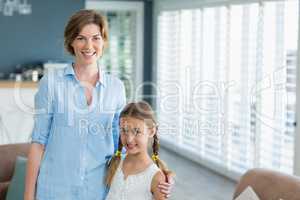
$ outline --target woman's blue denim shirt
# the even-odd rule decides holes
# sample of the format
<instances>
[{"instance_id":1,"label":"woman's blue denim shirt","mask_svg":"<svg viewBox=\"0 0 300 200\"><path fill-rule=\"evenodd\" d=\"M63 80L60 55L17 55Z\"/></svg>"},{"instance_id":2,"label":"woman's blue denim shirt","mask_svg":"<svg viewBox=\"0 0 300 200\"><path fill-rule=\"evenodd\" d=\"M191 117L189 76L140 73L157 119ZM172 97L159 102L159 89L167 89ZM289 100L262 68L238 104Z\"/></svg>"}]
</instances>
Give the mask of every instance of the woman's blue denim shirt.
<instances>
[{"instance_id":1,"label":"woman's blue denim shirt","mask_svg":"<svg viewBox=\"0 0 300 200\"><path fill-rule=\"evenodd\" d=\"M36 199L41 200L101 200L105 199L107 189L104 182L106 171L106 164L108 160L112 155L118 144L119 132L119 114L125 103L125 91L123 83L118 79L111 75L103 73L99 70L99 80L93 90L92 104L88 105L82 84L78 80L75 75L72 65L68 65L65 69L49 70L47 74L40 80L38 92L35 97L35 108L36 110L34 127L32 135L32 142L44 145L45 149L41 163L37 182Z\"/></svg>"}]
</instances>

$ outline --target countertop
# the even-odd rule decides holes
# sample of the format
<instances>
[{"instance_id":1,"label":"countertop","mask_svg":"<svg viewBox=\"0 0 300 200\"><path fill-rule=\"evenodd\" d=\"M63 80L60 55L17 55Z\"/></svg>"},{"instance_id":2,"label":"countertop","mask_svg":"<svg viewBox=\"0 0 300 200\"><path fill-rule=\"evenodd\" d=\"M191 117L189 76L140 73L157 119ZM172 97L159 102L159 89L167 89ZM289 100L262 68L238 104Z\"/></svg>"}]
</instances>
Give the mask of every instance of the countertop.
<instances>
[{"instance_id":1,"label":"countertop","mask_svg":"<svg viewBox=\"0 0 300 200\"><path fill-rule=\"evenodd\" d=\"M38 82L26 81L17 82L12 80L0 80L0 89L3 88L33 88L33 89L38 87Z\"/></svg>"}]
</instances>

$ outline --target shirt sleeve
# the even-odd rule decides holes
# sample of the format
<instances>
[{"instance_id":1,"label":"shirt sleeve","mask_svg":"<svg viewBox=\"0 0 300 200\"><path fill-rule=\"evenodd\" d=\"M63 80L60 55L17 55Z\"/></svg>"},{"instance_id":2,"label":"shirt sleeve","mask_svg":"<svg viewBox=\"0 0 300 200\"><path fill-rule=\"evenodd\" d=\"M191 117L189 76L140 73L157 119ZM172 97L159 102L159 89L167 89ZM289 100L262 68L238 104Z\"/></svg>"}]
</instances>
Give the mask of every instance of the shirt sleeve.
<instances>
[{"instance_id":1,"label":"shirt sleeve","mask_svg":"<svg viewBox=\"0 0 300 200\"><path fill-rule=\"evenodd\" d=\"M52 79L49 79L47 74L40 80L39 85L39 87L34 99L35 103L35 104L34 126L31 138L31 142L34 143L38 143L43 145L47 145L48 140L52 122L53 110L52 94L52 90L51 85L50 83Z\"/></svg>"},{"instance_id":2,"label":"shirt sleeve","mask_svg":"<svg viewBox=\"0 0 300 200\"><path fill-rule=\"evenodd\" d=\"M118 148L119 138L119 120L120 114L126 103L126 99L125 90L124 84L122 82L121 86L119 99L119 103L117 107L116 114L115 112L112 124L112 132L113 136L114 146L115 152Z\"/></svg>"}]
</instances>

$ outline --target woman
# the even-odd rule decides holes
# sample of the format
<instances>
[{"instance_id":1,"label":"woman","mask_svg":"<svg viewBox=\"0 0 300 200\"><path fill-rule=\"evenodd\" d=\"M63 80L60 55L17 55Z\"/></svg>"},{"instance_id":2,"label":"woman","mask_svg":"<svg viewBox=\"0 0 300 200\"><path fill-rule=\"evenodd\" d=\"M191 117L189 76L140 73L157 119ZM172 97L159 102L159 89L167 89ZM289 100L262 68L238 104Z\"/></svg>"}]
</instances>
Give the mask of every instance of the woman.
<instances>
[{"instance_id":1,"label":"woman","mask_svg":"<svg viewBox=\"0 0 300 200\"><path fill-rule=\"evenodd\" d=\"M92 10L80 10L71 17L65 29L65 46L68 52L74 56L74 63L63 69L49 71L40 81L39 88L35 98L35 105L37 112L32 137L32 143L29 151L24 200L31 200L35 199L42 200L104 200L107 192L104 181L106 170L106 163L111 157L118 144L118 126L119 112L125 104L125 92L123 83L117 78L101 72L101 68L97 65L97 61L102 55L108 40L108 30L106 21L103 16ZM165 196L170 194L170 184L163 182L160 186Z\"/></svg>"}]
</instances>

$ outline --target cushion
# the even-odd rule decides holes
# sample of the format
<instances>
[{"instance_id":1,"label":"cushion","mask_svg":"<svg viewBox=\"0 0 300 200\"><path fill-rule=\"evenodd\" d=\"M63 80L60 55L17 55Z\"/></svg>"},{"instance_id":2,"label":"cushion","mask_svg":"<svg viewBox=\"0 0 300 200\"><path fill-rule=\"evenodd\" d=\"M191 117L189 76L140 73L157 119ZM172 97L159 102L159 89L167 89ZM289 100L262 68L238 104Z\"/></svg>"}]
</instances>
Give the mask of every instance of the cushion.
<instances>
[{"instance_id":1,"label":"cushion","mask_svg":"<svg viewBox=\"0 0 300 200\"><path fill-rule=\"evenodd\" d=\"M258 196L257 195L254 191L252 187L250 186L249 186L234 200L259 200Z\"/></svg>"},{"instance_id":2,"label":"cushion","mask_svg":"<svg viewBox=\"0 0 300 200\"><path fill-rule=\"evenodd\" d=\"M12 200L23 199L24 191L25 187L25 183L26 165L27 159L24 157L22 157L18 156L16 160L14 172L13 177L8 188L6 200Z\"/></svg>"}]
</instances>

